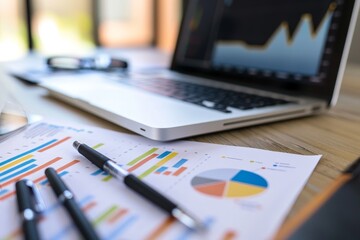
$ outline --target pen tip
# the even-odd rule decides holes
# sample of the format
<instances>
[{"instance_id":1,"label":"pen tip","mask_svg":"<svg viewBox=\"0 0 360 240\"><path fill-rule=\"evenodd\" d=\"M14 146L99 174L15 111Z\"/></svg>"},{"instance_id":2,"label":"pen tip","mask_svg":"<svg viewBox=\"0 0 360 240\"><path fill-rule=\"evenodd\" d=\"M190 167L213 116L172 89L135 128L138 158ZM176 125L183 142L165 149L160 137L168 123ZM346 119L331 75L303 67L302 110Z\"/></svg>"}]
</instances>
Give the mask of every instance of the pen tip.
<instances>
[{"instance_id":1,"label":"pen tip","mask_svg":"<svg viewBox=\"0 0 360 240\"><path fill-rule=\"evenodd\" d=\"M78 149L81 144L79 143L81 142L75 141L73 143L73 147L76 149Z\"/></svg>"},{"instance_id":2,"label":"pen tip","mask_svg":"<svg viewBox=\"0 0 360 240\"><path fill-rule=\"evenodd\" d=\"M183 210L178 208L175 208L172 212L172 216L179 220L181 222L188 227L193 230L201 232L206 230L206 226L200 221L187 213Z\"/></svg>"}]
</instances>

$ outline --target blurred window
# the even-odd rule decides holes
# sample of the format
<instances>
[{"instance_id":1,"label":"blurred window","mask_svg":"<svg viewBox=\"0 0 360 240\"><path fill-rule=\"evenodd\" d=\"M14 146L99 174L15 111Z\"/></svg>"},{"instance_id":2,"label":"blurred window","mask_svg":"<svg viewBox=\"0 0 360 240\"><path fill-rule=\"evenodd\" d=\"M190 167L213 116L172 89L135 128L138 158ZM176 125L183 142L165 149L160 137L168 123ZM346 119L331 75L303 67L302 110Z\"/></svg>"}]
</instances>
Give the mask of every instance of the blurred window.
<instances>
[{"instance_id":1,"label":"blurred window","mask_svg":"<svg viewBox=\"0 0 360 240\"><path fill-rule=\"evenodd\" d=\"M99 37L100 45L107 47L131 46L148 45L152 43L154 36L154 23L153 0L99 0Z\"/></svg>"},{"instance_id":2,"label":"blurred window","mask_svg":"<svg viewBox=\"0 0 360 240\"><path fill-rule=\"evenodd\" d=\"M106 47L129 47L148 46L156 43L158 47L169 52L173 51L176 42L181 16L183 0L64 0L60 1L38 0L32 0L32 32L34 45L36 51L46 55L75 54L89 53L97 44ZM27 34L25 20L24 0L0 0L0 61L15 59L25 55L27 51Z\"/></svg>"},{"instance_id":3,"label":"blurred window","mask_svg":"<svg viewBox=\"0 0 360 240\"><path fill-rule=\"evenodd\" d=\"M177 38L182 15L182 0L158 0L158 8L157 13L158 11L157 38L157 44L159 48L168 52L172 52L175 46Z\"/></svg>"},{"instance_id":4,"label":"blurred window","mask_svg":"<svg viewBox=\"0 0 360 240\"><path fill-rule=\"evenodd\" d=\"M19 0L0 0L0 61L16 59L26 54L27 50L26 35L26 29L24 20L23 16L24 10L23 1Z\"/></svg>"},{"instance_id":5,"label":"blurred window","mask_svg":"<svg viewBox=\"0 0 360 240\"><path fill-rule=\"evenodd\" d=\"M92 10L92 0L63 0L59 1L39 0L33 0L33 34L35 49L44 54L49 55L57 54L82 53L87 52L94 47L93 34L92 18L91 14Z\"/></svg>"}]
</instances>

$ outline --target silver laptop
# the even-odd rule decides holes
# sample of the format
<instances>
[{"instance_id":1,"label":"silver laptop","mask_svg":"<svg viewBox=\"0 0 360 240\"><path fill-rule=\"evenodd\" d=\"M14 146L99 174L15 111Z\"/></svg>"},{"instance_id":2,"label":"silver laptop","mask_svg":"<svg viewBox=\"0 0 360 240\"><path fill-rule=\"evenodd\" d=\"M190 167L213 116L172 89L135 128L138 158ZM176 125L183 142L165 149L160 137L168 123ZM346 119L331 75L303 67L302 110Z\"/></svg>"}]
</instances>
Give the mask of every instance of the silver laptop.
<instances>
[{"instance_id":1,"label":"silver laptop","mask_svg":"<svg viewBox=\"0 0 360 240\"><path fill-rule=\"evenodd\" d=\"M359 1L355 0L257 0L193 0L189 2L182 21L176 48L170 68L162 70L115 75L93 74L77 76L66 76L41 83L54 96L151 139L165 141L214 132L321 113L336 103L359 7Z\"/></svg>"}]
</instances>

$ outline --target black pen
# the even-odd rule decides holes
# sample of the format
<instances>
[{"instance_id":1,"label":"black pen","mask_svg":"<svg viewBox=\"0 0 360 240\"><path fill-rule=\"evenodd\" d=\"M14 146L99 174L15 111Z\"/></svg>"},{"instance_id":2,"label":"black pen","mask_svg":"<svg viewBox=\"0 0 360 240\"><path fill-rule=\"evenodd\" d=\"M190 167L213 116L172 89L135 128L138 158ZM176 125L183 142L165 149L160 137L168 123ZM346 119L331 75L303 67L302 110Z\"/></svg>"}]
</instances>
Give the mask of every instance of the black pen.
<instances>
[{"instance_id":1,"label":"black pen","mask_svg":"<svg viewBox=\"0 0 360 240\"><path fill-rule=\"evenodd\" d=\"M118 165L113 161L85 144L82 144L76 141L72 144L78 151L81 154L89 160L95 165L101 169L107 172L114 177L124 182L126 186L127 186L153 203L168 213L173 217L178 220L186 226L194 230L200 230L204 229L204 225L198 220L182 209L176 204L138 178L134 175L129 173L129 172Z\"/></svg>"},{"instance_id":2,"label":"black pen","mask_svg":"<svg viewBox=\"0 0 360 240\"><path fill-rule=\"evenodd\" d=\"M99 238L92 225L88 220L76 202L73 194L66 185L61 179L53 168L48 168L45 170L45 174L54 192L60 201L65 207L72 218L75 224L81 233L84 239L91 240L95 240L99 239Z\"/></svg>"},{"instance_id":3,"label":"black pen","mask_svg":"<svg viewBox=\"0 0 360 240\"><path fill-rule=\"evenodd\" d=\"M22 227L25 240L36 240L41 239L37 228L37 222L38 214L44 210L44 204L37 189L32 181L28 180L21 180L16 183L16 191L18 207L22 220Z\"/></svg>"}]
</instances>

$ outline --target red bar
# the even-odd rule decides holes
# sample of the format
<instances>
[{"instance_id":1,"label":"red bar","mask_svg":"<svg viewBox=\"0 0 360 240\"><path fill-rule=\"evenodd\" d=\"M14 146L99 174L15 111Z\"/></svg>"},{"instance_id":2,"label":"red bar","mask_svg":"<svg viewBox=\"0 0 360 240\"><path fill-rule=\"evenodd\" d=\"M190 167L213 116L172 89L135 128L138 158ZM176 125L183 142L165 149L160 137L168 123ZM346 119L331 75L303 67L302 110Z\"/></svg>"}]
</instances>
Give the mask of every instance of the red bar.
<instances>
[{"instance_id":1,"label":"red bar","mask_svg":"<svg viewBox=\"0 0 360 240\"><path fill-rule=\"evenodd\" d=\"M17 182L17 181L22 179L29 175L30 175L36 172L41 170L41 169L45 168L58 161L62 159L61 157L57 157L46 163L38 167L23 174L18 176L11 180L2 184L3 187L9 185L9 184Z\"/></svg>"},{"instance_id":2,"label":"red bar","mask_svg":"<svg viewBox=\"0 0 360 240\"><path fill-rule=\"evenodd\" d=\"M70 139L72 137L67 137L63 139L56 142L55 143L48 146L44 148L39 150L38 152L43 152L49 149L51 149L51 148L56 146Z\"/></svg>"},{"instance_id":3,"label":"red bar","mask_svg":"<svg viewBox=\"0 0 360 240\"><path fill-rule=\"evenodd\" d=\"M81 209L85 212L89 210L95 206L96 206L96 202L90 202L90 203L86 205Z\"/></svg>"},{"instance_id":4,"label":"red bar","mask_svg":"<svg viewBox=\"0 0 360 240\"><path fill-rule=\"evenodd\" d=\"M169 171L167 171L163 173L165 174L163 175L169 175L173 172Z\"/></svg>"},{"instance_id":5,"label":"red bar","mask_svg":"<svg viewBox=\"0 0 360 240\"><path fill-rule=\"evenodd\" d=\"M113 223L120 219L120 218L126 214L127 214L128 210L126 209L122 209L120 210L113 216L108 220L109 223Z\"/></svg>"},{"instance_id":6,"label":"red bar","mask_svg":"<svg viewBox=\"0 0 360 240\"><path fill-rule=\"evenodd\" d=\"M145 163L158 156L158 154L153 154L149 156L144 159L140 162L128 169L128 172L131 172L135 170L145 164Z\"/></svg>"},{"instance_id":7,"label":"red bar","mask_svg":"<svg viewBox=\"0 0 360 240\"><path fill-rule=\"evenodd\" d=\"M10 236L5 237L5 239L14 239L18 237L20 237L20 236L22 233L22 229L18 229L16 230L9 235Z\"/></svg>"},{"instance_id":8,"label":"red bar","mask_svg":"<svg viewBox=\"0 0 360 240\"><path fill-rule=\"evenodd\" d=\"M178 176L188 168L186 167L182 167L180 168L176 171L175 171L173 175L176 176Z\"/></svg>"},{"instance_id":9,"label":"red bar","mask_svg":"<svg viewBox=\"0 0 360 240\"><path fill-rule=\"evenodd\" d=\"M10 197L14 195L15 195L15 191L11 191L13 192L10 192L6 194L1 197L0 196L0 201L5 200Z\"/></svg>"},{"instance_id":10,"label":"red bar","mask_svg":"<svg viewBox=\"0 0 360 240\"><path fill-rule=\"evenodd\" d=\"M237 234L234 231L230 230L231 231L227 231L224 235L222 239L225 240L231 240L235 239Z\"/></svg>"},{"instance_id":11,"label":"red bar","mask_svg":"<svg viewBox=\"0 0 360 240\"><path fill-rule=\"evenodd\" d=\"M66 169L75 164L81 162L78 160L73 160L73 161L68 163L61 167L57 169L56 168L56 172L60 172L65 169ZM46 176L45 175L43 176L38 178L33 181L35 183L37 183L41 181L45 180Z\"/></svg>"},{"instance_id":12,"label":"red bar","mask_svg":"<svg viewBox=\"0 0 360 240\"><path fill-rule=\"evenodd\" d=\"M56 170L58 172L60 172L65 169L81 161L77 160L73 160L73 161L61 167ZM10 192L1 197L0 196L0 201L6 200L7 199L14 195L15 195L15 191L11 191L13 192ZM45 175L43 176L38 178L33 181L35 183L37 183L41 181L45 180L46 176Z\"/></svg>"},{"instance_id":13,"label":"red bar","mask_svg":"<svg viewBox=\"0 0 360 240\"><path fill-rule=\"evenodd\" d=\"M175 221L175 218L171 217L169 217L156 229L145 239L150 240L154 240L159 239L159 237L169 229Z\"/></svg>"}]
</instances>

